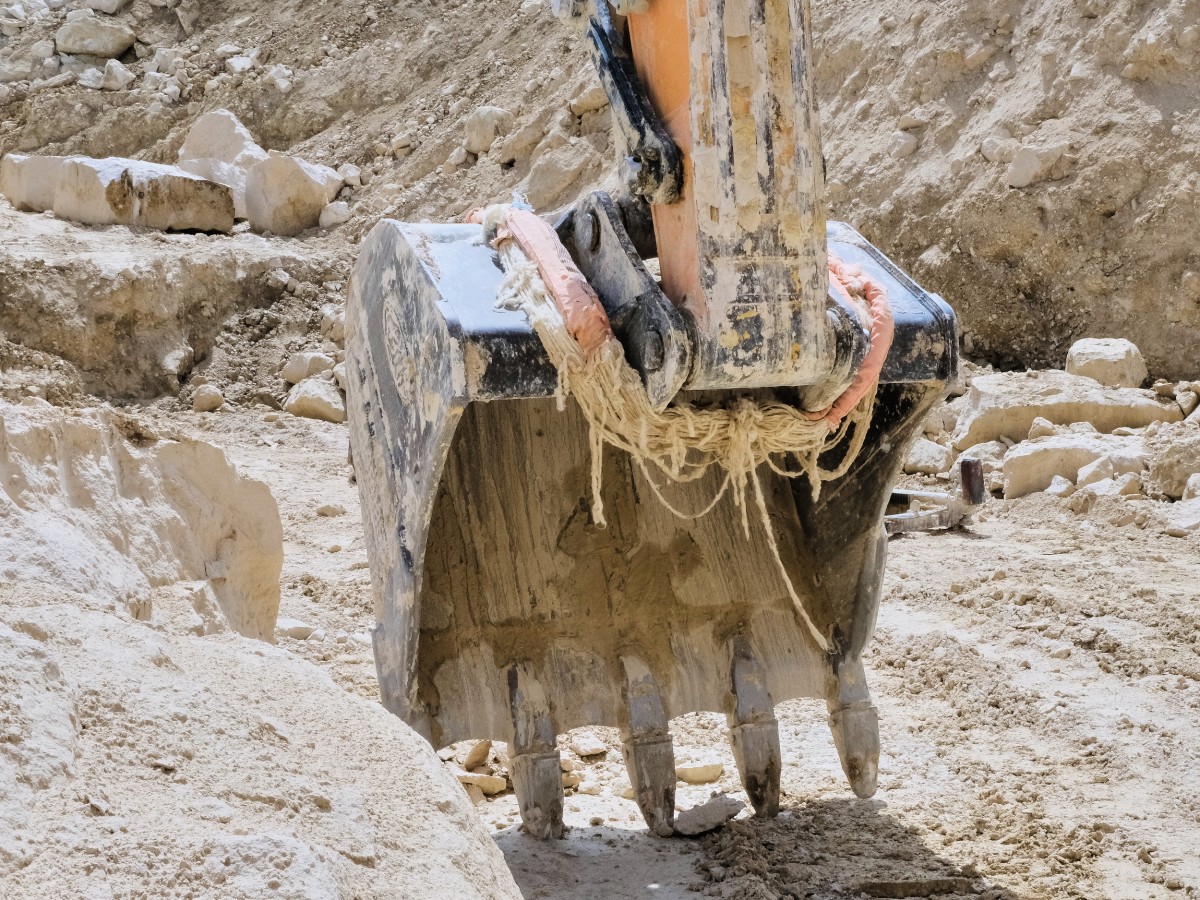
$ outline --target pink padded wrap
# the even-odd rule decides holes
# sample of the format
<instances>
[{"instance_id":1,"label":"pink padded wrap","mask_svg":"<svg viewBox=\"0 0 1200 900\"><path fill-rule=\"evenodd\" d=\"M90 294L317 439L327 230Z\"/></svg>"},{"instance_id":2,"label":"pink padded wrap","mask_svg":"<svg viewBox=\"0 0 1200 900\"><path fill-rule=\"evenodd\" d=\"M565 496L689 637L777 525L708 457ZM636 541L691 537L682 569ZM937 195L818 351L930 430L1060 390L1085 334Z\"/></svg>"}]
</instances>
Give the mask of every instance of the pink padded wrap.
<instances>
[{"instance_id":1,"label":"pink padded wrap","mask_svg":"<svg viewBox=\"0 0 1200 900\"><path fill-rule=\"evenodd\" d=\"M498 230L495 244L513 238L536 265L562 316L569 332L579 344L585 356L589 357L613 335L606 313L597 296L575 264L553 229L531 211L512 208L506 212L503 226Z\"/></svg>"}]
</instances>

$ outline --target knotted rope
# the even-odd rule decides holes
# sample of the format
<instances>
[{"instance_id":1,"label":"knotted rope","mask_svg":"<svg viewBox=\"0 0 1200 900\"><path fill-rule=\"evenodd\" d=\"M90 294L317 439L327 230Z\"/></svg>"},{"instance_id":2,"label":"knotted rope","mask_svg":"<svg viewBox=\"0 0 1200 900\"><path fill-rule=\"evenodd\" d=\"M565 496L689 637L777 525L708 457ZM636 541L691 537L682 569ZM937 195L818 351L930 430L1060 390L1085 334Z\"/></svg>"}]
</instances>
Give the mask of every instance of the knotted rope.
<instances>
[{"instance_id":1,"label":"knotted rope","mask_svg":"<svg viewBox=\"0 0 1200 900\"><path fill-rule=\"evenodd\" d=\"M575 399L588 422L594 520L605 525L601 488L603 445L609 444L630 454L661 503L675 515L688 520L706 515L728 493L739 510L744 534L750 538L747 496L748 485L772 553L793 603L817 645L827 652L830 645L811 620L786 571L774 535L758 470L763 465L784 478L806 477L816 500L823 482L836 479L850 468L862 447L872 413L879 368L891 342L892 318L883 287L833 260L830 275L873 336L864 365L847 391L825 411L803 411L782 403L737 397L728 406L704 406L676 399L664 410L655 410L638 373L627 363L620 343L613 334L602 306L551 228L528 210L504 206L473 214L472 220L483 223L507 273L500 287L497 306L524 312L558 372L557 401L561 410L568 395ZM726 473L718 490L701 511L690 513L679 510L664 495L648 464L674 482L691 482L704 476L714 464ZM819 466L820 455L844 442L849 433L851 439L841 463L830 471ZM789 470L782 461L790 453L799 468Z\"/></svg>"}]
</instances>

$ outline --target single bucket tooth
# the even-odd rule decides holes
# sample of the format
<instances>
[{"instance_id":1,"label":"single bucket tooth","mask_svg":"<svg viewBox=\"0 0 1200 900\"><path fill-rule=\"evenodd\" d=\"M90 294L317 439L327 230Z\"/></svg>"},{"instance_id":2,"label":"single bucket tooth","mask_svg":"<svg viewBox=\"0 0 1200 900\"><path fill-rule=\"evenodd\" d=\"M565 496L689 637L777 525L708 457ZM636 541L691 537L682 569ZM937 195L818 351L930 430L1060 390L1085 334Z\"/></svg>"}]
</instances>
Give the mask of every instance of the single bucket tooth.
<instances>
[{"instance_id":1,"label":"single bucket tooth","mask_svg":"<svg viewBox=\"0 0 1200 900\"><path fill-rule=\"evenodd\" d=\"M855 794L864 799L872 797L877 789L880 746L877 711L872 704L861 659L845 659L838 665L827 689L827 704L830 712L829 723L843 769Z\"/></svg>"},{"instance_id":2,"label":"single bucket tooth","mask_svg":"<svg viewBox=\"0 0 1200 900\"><path fill-rule=\"evenodd\" d=\"M623 754L635 797L650 832L663 837L674 833L674 806L676 778L673 748L668 726L668 720L659 687L653 675L642 660L627 656L623 661L626 690L626 713L629 721L622 724Z\"/></svg>"},{"instance_id":3,"label":"single bucket tooth","mask_svg":"<svg viewBox=\"0 0 1200 900\"><path fill-rule=\"evenodd\" d=\"M564 798L559 751L544 689L534 677L521 667L513 665L507 672L509 706L513 725L513 736L511 743L510 770L523 824L529 834L538 839L562 838L564 831L563 818Z\"/></svg>"},{"instance_id":4,"label":"single bucket tooth","mask_svg":"<svg viewBox=\"0 0 1200 900\"><path fill-rule=\"evenodd\" d=\"M732 666L733 712L728 716L733 754L745 789L757 816L770 819L778 814L780 797L781 755L778 724L773 712L773 704L766 687L765 672L753 655L748 642L739 636L733 643Z\"/></svg>"}]
</instances>

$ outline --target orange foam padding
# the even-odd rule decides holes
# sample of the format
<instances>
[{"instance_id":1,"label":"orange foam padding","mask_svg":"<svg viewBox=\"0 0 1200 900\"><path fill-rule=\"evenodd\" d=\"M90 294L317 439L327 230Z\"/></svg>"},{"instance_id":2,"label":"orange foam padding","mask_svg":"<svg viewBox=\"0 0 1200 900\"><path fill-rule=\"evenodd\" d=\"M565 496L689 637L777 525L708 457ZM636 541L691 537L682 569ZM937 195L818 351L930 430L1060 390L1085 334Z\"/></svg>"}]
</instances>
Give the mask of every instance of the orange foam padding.
<instances>
[{"instance_id":1,"label":"orange foam padding","mask_svg":"<svg viewBox=\"0 0 1200 900\"><path fill-rule=\"evenodd\" d=\"M830 281L836 291L851 302L851 308L856 310L860 316L864 313L862 306L853 295L859 292L865 298L870 338L869 349L851 385L827 409L805 414L812 420L825 419L832 431L836 429L845 415L855 408L862 399L877 382L894 338L894 317L885 286L864 274L857 266L849 266L830 254L829 261Z\"/></svg>"},{"instance_id":2,"label":"orange foam padding","mask_svg":"<svg viewBox=\"0 0 1200 900\"><path fill-rule=\"evenodd\" d=\"M511 208L505 214L503 227L497 232L496 243L513 238L536 266L563 318L569 332L579 344L585 356L589 357L613 335L607 315L597 296L575 264L553 229L530 210Z\"/></svg>"}]
</instances>

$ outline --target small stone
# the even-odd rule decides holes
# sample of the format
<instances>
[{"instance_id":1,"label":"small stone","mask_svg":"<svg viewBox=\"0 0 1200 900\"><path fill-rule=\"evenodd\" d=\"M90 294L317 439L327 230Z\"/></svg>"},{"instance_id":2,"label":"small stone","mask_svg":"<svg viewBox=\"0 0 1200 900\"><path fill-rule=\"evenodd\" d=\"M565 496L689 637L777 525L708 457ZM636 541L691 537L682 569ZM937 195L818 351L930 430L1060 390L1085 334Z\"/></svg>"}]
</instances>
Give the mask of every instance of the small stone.
<instances>
[{"instance_id":1,"label":"small stone","mask_svg":"<svg viewBox=\"0 0 1200 900\"><path fill-rule=\"evenodd\" d=\"M563 773L561 777L562 784L565 789L576 789L582 782L582 776L576 772L570 772L568 773Z\"/></svg>"},{"instance_id":2,"label":"small stone","mask_svg":"<svg viewBox=\"0 0 1200 900\"><path fill-rule=\"evenodd\" d=\"M704 760L692 762L676 763L676 775L679 780L689 784L707 784L717 781L724 772L724 764L719 760Z\"/></svg>"},{"instance_id":3,"label":"small stone","mask_svg":"<svg viewBox=\"0 0 1200 900\"><path fill-rule=\"evenodd\" d=\"M486 798L481 788L477 785L473 783L468 783L463 785L464 789L474 805L477 806L485 802Z\"/></svg>"},{"instance_id":4,"label":"small stone","mask_svg":"<svg viewBox=\"0 0 1200 900\"><path fill-rule=\"evenodd\" d=\"M597 827L603 825L606 820L604 816L596 815L589 818L589 825L593 827Z\"/></svg>"},{"instance_id":5,"label":"small stone","mask_svg":"<svg viewBox=\"0 0 1200 900\"><path fill-rule=\"evenodd\" d=\"M316 627L295 619L282 617L277 619L275 628L276 634L296 640L307 640L314 632Z\"/></svg>"},{"instance_id":6,"label":"small stone","mask_svg":"<svg viewBox=\"0 0 1200 900\"><path fill-rule=\"evenodd\" d=\"M1125 339L1082 339L1074 343L1068 352L1065 369L1070 374L1088 377L1110 387L1139 387L1147 377L1147 367L1137 346Z\"/></svg>"},{"instance_id":7,"label":"small stone","mask_svg":"<svg viewBox=\"0 0 1200 900\"><path fill-rule=\"evenodd\" d=\"M916 135L906 131L896 131L892 136L887 152L894 159L901 159L913 155L919 146L919 140Z\"/></svg>"},{"instance_id":8,"label":"small stone","mask_svg":"<svg viewBox=\"0 0 1200 900\"><path fill-rule=\"evenodd\" d=\"M589 112L600 110L609 105L609 98L603 87L599 83L594 83L582 91L569 101L569 109L574 116L580 117Z\"/></svg>"},{"instance_id":9,"label":"small stone","mask_svg":"<svg viewBox=\"0 0 1200 900\"><path fill-rule=\"evenodd\" d=\"M1010 163L1014 158L1019 147L1018 143L1009 136L992 135L984 139L981 145L981 153L989 162L1000 163Z\"/></svg>"},{"instance_id":10,"label":"small stone","mask_svg":"<svg viewBox=\"0 0 1200 900\"><path fill-rule=\"evenodd\" d=\"M1079 469L1075 483L1076 488L1082 488L1105 479L1112 479L1115 475L1114 467L1111 458L1103 456L1098 459L1086 465Z\"/></svg>"},{"instance_id":11,"label":"small stone","mask_svg":"<svg viewBox=\"0 0 1200 900\"><path fill-rule=\"evenodd\" d=\"M224 402L223 394L218 388L210 384L205 384L197 388L193 394L192 405L194 412L212 412L220 409Z\"/></svg>"},{"instance_id":12,"label":"small stone","mask_svg":"<svg viewBox=\"0 0 1200 900\"><path fill-rule=\"evenodd\" d=\"M492 746L492 741L487 739L476 742L466 754L463 761L463 766L466 770L470 771L486 764L491 752Z\"/></svg>"},{"instance_id":13,"label":"small stone","mask_svg":"<svg viewBox=\"0 0 1200 900\"><path fill-rule=\"evenodd\" d=\"M1070 496L1075 492L1075 487L1070 480L1060 475L1055 475L1052 479L1050 485L1046 488L1045 493L1056 497L1065 498Z\"/></svg>"},{"instance_id":14,"label":"small stone","mask_svg":"<svg viewBox=\"0 0 1200 900\"><path fill-rule=\"evenodd\" d=\"M344 201L336 201L327 205L321 212L318 223L322 229L330 228L348 221L350 217L350 209L348 204Z\"/></svg>"},{"instance_id":15,"label":"small stone","mask_svg":"<svg viewBox=\"0 0 1200 900\"><path fill-rule=\"evenodd\" d=\"M508 786L507 779L502 776L464 772L459 772L456 777L463 785L476 785L485 796L493 796L504 792Z\"/></svg>"},{"instance_id":16,"label":"small stone","mask_svg":"<svg viewBox=\"0 0 1200 900\"><path fill-rule=\"evenodd\" d=\"M84 0L84 6L93 10L104 13L108 15L114 15L130 4L133 0Z\"/></svg>"},{"instance_id":17,"label":"small stone","mask_svg":"<svg viewBox=\"0 0 1200 900\"><path fill-rule=\"evenodd\" d=\"M466 152L478 155L486 153L497 138L506 135L513 126L513 114L503 107L483 106L473 111L467 118L464 125L465 135L464 147ZM456 166L463 162L455 162Z\"/></svg>"},{"instance_id":18,"label":"small stone","mask_svg":"<svg viewBox=\"0 0 1200 900\"><path fill-rule=\"evenodd\" d=\"M727 795L720 794L702 805L675 815L675 833L684 836L695 836L714 830L739 814L746 807L743 802Z\"/></svg>"},{"instance_id":19,"label":"small stone","mask_svg":"<svg viewBox=\"0 0 1200 900\"><path fill-rule=\"evenodd\" d=\"M329 356L323 353L312 351L301 351L292 355L281 371L281 377L289 384L296 384L305 379L329 370L334 367L335 361Z\"/></svg>"},{"instance_id":20,"label":"small stone","mask_svg":"<svg viewBox=\"0 0 1200 900\"><path fill-rule=\"evenodd\" d=\"M362 171L359 166L347 163L338 167L337 171L347 185L357 187L362 185Z\"/></svg>"},{"instance_id":21,"label":"small stone","mask_svg":"<svg viewBox=\"0 0 1200 900\"><path fill-rule=\"evenodd\" d=\"M467 162L468 156L468 152L464 147L458 146L449 155L447 159L447 164L451 167L458 167L463 165Z\"/></svg>"},{"instance_id":22,"label":"small stone","mask_svg":"<svg viewBox=\"0 0 1200 900\"><path fill-rule=\"evenodd\" d=\"M1056 435L1058 431L1054 424L1045 418L1039 416L1034 418L1033 422L1030 427L1027 438L1031 440L1041 437L1046 437Z\"/></svg>"},{"instance_id":23,"label":"small stone","mask_svg":"<svg viewBox=\"0 0 1200 900\"><path fill-rule=\"evenodd\" d=\"M233 56L225 61L225 68L227 73L234 76L243 75L249 72L255 68L256 63L255 59L249 56Z\"/></svg>"},{"instance_id":24,"label":"small stone","mask_svg":"<svg viewBox=\"0 0 1200 900\"><path fill-rule=\"evenodd\" d=\"M284 402L284 410L296 416L321 420L336 423L346 422L346 414L344 402L340 392L334 384L319 377L309 377L293 386Z\"/></svg>"},{"instance_id":25,"label":"small stone","mask_svg":"<svg viewBox=\"0 0 1200 900\"><path fill-rule=\"evenodd\" d=\"M600 783L592 780L585 779L580 783L576 789L578 793L588 795L597 796L601 794L602 790Z\"/></svg>"},{"instance_id":26,"label":"small stone","mask_svg":"<svg viewBox=\"0 0 1200 900\"><path fill-rule=\"evenodd\" d=\"M607 746L600 739L589 733L583 733L572 737L569 745L572 751L582 758L601 756L607 753Z\"/></svg>"},{"instance_id":27,"label":"small stone","mask_svg":"<svg viewBox=\"0 0 1200 900\"><path fill-rule=\"evenodd\" d=\"M1061 660L1069 658L1073 648L1069 645L1060 645L1052 650L1049 654L1051 658Z\"/></svg>"},{"instance_id":28,"label":"small stone","mask_svg":"<svg viewBox=\"0 0 1200 900\"><path fill-rule=\"evenodd\" d=\"M950 449L923 437L916 440L904 463L904 472L911 474L939 474L949 471L953 464L954 456Z\"/></svg>"},{"instance_id":29,"label":"small stone","mask_svg":"<svg viewBox=\"0 0 1200 900\"><path fill-rule=\"evenodd\" d=\"M1022 188L1030 186L1045 179L1068 147L1064 144L1041 147L1022 147L1016 151L1009 165L1005 179L1008 186L1014 188Z\"/></svg>"},{"instance_id":30,"label":"small stone","mask_svg":"<svg viewBox=\"0 0 1200 900\"><path fill-rule=\"evenodd\" d=\"M326 636L325 630L321 628L315 628L305 640L309 641L318 642L323 641Z\"/></svg>"},{"instance_id":31,"label":"small stone","mask_svg":"<svg viewBox=\"0 0 1200 900\"><path fill-rule=\"evenodd\" d=\"M335 517L345 515L346 511L345 507L340 504L327 503L318 507L316 511L317 515L321 517Z\"/></svg>"}]
</instances>

